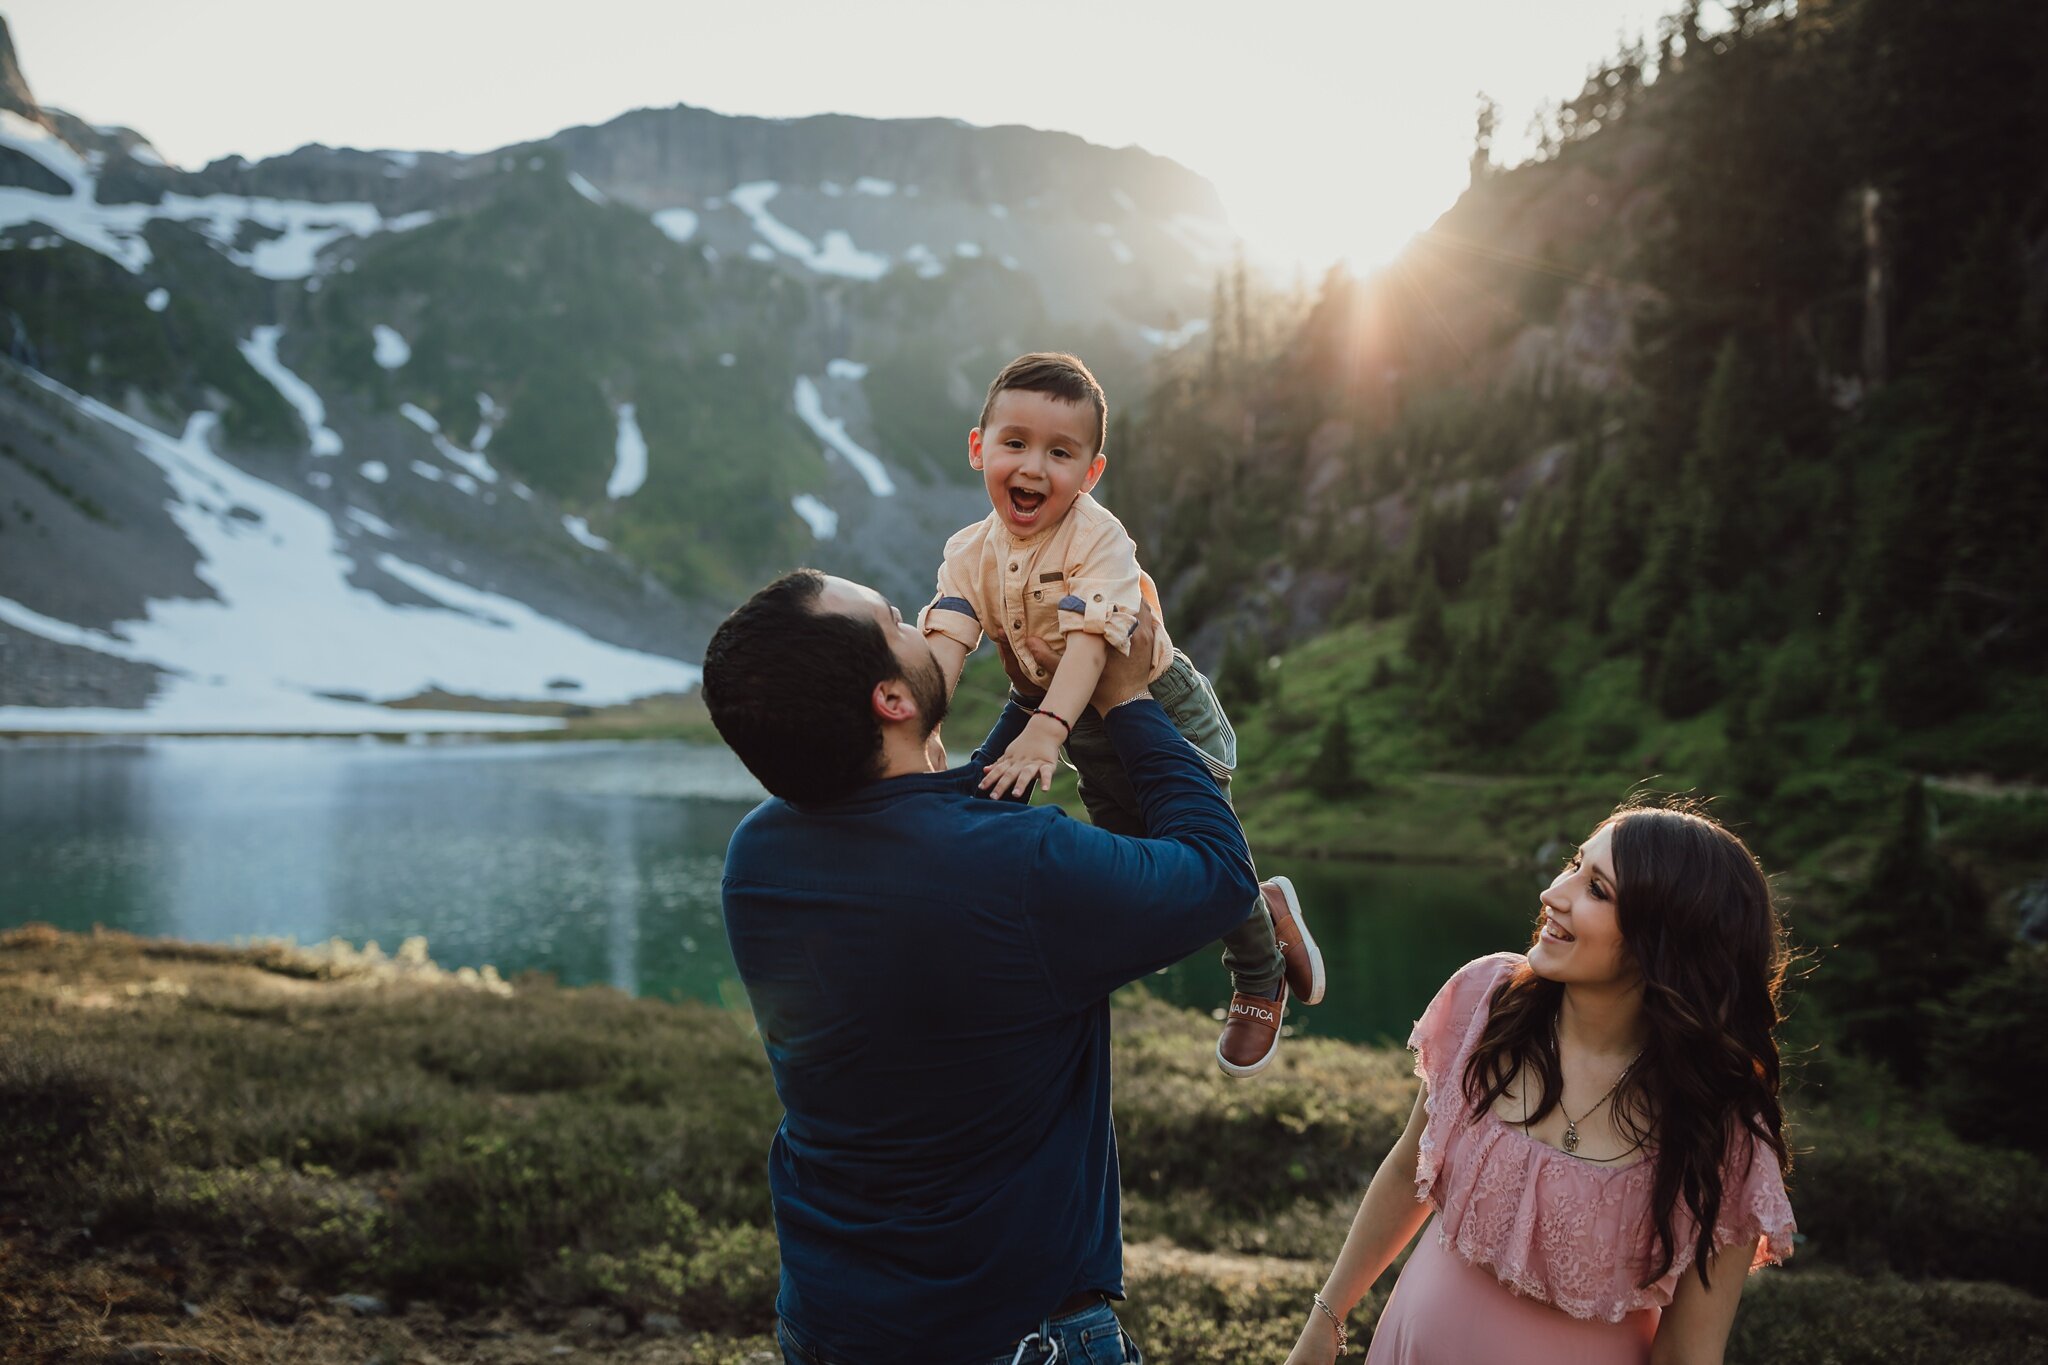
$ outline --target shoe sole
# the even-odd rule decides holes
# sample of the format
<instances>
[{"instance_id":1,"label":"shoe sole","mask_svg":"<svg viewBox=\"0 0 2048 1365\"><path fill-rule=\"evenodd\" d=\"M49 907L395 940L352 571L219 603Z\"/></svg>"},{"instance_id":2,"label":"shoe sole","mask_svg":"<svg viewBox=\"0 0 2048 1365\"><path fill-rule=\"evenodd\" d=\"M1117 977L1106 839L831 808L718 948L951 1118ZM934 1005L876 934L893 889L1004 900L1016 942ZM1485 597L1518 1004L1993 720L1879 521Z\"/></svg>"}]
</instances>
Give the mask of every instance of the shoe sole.
<instances>
[{"instance_id":1,"label":"shoe sole","mask_svg":"<svg viewBox=\"0 0 2048 1365\"><path fill-rule=\"evenodd\" d=\"M1243 1066L1230 1062L1222 1053L1220 1038L1215 1050L1215 1056L1220 1068L1233 1078L1247 1078L1264 1070L1276 1056L1285 1027L1285 1008L1292 993L1281 1000L1281 1027L1275 1029L1269 1047L1255 1062Z\"/></svg>"},{"instance_id":2,"label":"shoe sole","mask_svg":"<svg viewBox=\"0 0 2048 1365\"><path fill-rule=\"evenodd\" d=\"M1302 1004L1312 1006L1321 1002L1326 991L1326 970L1324 958L1308 925L1291 881L1282 874L1267 879L1281 890L1303 947L1308 953L1311 971L1311 989L1306 993L1297 997Z\"/></svg>"}]
</instances>

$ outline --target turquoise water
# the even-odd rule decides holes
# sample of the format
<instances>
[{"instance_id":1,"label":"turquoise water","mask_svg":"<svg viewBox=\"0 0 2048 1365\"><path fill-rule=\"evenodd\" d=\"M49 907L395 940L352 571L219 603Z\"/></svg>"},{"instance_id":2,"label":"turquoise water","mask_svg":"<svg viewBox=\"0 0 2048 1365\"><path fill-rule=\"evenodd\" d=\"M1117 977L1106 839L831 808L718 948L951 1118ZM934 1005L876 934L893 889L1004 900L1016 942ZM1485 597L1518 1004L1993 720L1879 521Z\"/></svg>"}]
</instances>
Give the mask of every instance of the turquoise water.
<instances>
[{"instance_id":1,"label":"turquoise water","mask_svg":"<svg viewBox=\"0 0 2048 1365\"><path fill-rule=\"evenodd\" d=\"M373 940L392 952L406 936L424 935L438 963L551 973L567 984L605 983L638 995L733 999L733 972L718 914L719 868L726 839L756 798L749 778L725 750L672 743L376 743L347 740L249 739L0 743L0 926L39 920L72 930L106 927L215 943L254 937ZM1535 904L1532 878L1448 868L1264 860L1261 869L1293 877L1331 968L1330 999L1292 1017L1299 1031L1358 1039L1400 1037L1442 979L1471 956L1523 944ZM1226 1002L1227 977L1207 952L1150 982L1166 998L1210 1010Z\"/></svg>"}]
</instances>

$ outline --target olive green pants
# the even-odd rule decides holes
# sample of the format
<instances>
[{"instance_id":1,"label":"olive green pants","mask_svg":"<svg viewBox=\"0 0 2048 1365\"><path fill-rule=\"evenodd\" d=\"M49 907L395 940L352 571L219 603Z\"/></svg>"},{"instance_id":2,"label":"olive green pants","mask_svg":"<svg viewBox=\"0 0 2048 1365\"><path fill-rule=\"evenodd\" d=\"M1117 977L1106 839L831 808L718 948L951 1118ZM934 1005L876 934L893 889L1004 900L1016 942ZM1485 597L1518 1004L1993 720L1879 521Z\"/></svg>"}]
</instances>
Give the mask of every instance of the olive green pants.
<instances>
[{"instance_id":1,"label":"olive green pants","mask_svg":"<svg viewBox=\"0 0 2048 1365\"><path fill-rule=\"evenodd\" d=\"M1237 759L1235 734L1208 681L1178 649L1169 665L1149 689L1177 730L1198 752L1226 800ZM1148 835L1138 797L1118 757L1101 717L1086 709L1066 740L1065 755L1079 776L1079 794L1093 824L1117 834L1140 837ZM1244 923L1221 940L1224 965L1231 975L1234 991L1271 997L1285 972L1269 914L1262 898L1253 905Z\"/></svg>"}]
</instances>

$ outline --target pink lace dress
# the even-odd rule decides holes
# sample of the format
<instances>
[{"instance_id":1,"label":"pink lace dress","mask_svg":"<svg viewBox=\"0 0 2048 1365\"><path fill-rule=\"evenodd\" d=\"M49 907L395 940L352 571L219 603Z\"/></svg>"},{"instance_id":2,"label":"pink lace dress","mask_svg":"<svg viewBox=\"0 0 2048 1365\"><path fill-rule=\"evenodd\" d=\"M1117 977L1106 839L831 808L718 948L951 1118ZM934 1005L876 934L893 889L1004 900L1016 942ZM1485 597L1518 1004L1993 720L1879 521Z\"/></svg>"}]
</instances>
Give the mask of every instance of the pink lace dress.
<instances>
[{"instance_id":1,"label":"pink lace dress","mask_svg":"<svg viewBox=\"0 0 2048 1365\"><path fill-rule=\"evenodd\" d=\"M1489 1112L1474 1120L1462 1092L1462 1069L1485 1024L1490 992L1523 958L1501 953L1466 965L1442 988L1410 1035L1418 1073L1430 1086L1417 1171L1417 1195L1434 1209L1375 1329L1367 1365L1469 1365L1473 1362L1512 1361L1517 1365L1644 1365L1661 1313L1693 1259L1694 1232L1681 1209L1673 1224L1680 1245L1669 1272L1647 1287L1637 1287L1650 1243L1649 1200L1653 1167L1645 1160L1614 1167L1585 1161L1537 1141ZM1751 1270L1790 1255L1794 1222L1774 1154L1759 1145L1751 1157L1729 1163L1713 1246L1760 1238Z\"/></svg>"}]
</instances>

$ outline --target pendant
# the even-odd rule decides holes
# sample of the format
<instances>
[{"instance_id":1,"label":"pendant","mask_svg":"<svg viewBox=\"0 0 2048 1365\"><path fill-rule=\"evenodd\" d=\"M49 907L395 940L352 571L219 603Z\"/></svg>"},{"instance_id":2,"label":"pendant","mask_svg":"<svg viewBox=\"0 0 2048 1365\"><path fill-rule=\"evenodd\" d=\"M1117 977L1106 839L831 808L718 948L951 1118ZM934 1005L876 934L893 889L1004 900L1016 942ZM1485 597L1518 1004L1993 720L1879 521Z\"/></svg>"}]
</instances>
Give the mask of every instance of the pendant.
<instances>
[{"instance_id":1,"label":"pendant","mask_svg":"<svg viewBox=\"0 0 2048 1365\"><path fill-rule=\"evenodd\" d=\"M1580 1141L1575 1123L1569 1120L1562 1139L1562 1148L1568 1153L1575 1153Z\"/></svg>"}]
</instances>

